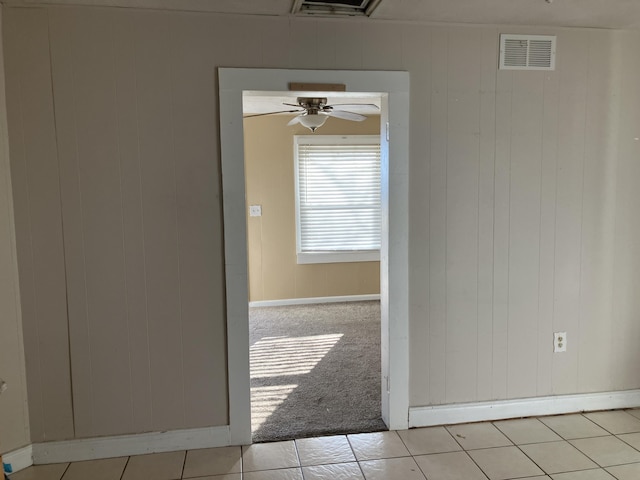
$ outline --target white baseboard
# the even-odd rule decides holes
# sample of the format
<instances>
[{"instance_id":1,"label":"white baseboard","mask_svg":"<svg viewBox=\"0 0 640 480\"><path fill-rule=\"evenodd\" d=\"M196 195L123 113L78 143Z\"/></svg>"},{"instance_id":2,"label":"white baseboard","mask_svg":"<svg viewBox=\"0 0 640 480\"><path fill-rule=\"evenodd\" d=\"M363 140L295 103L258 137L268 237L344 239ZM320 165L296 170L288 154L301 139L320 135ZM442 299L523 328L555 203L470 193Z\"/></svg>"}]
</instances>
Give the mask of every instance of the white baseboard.
<instances>
[{"instance_id":1,"label":"white baseboard","mask_svg":"<svg viewBox=\"0 0 640 480\"><path fill-rule=\"evenodd\" d=\"M499 420L526 417L565 414L590 411L631 408L640 406L640 390L554 396L487 402L471 403L425 407L412 407L409 411L409 427L422 427Z\"/></svg>"},{"instance_id":2,"label":"white baseboard","mask_svg":"<svg viewBox=\"0 0 640 480\"><path fill-rule=\"evenodd\" d=\"M24 469L32 465L33 465L33 449L31 444L27 446L14 451L4 454L3 455L3 463L10 465L11 472L16 472Z\"/></svg>"},{"instance_id":3,"label":"white baseboard","mask_svg":"<svg viewBox=\"0 0 640 480\"><path fill-rule=\"evenodd\" d=\"M366 301L380 300L380 294L368 294L366 295L334 296L328 297L316 297L304 298L284 299L249 302L249 307L268 307L277 306L300 305L347 302Z\"/></svg>"},{"instance_id":4,"label":"white baseboard","mask_svg":"<svg viewBox=\"0 0 640 480\"><path fill-rule=\"evenodd\" d=\"M229 426L201 428L162 432L71 440L67 441L38 443L33 445L33 464L61 463L154 453L226 446L230 445Z\"/></svg>"}]
</instances>

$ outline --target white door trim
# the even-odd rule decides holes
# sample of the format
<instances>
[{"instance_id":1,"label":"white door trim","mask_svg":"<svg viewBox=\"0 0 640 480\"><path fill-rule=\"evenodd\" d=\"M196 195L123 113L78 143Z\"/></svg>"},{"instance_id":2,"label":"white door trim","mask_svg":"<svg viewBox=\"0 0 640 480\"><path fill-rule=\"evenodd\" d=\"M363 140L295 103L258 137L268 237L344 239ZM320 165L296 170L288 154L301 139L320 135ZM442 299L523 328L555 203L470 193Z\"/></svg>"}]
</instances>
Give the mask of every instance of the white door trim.
<instances>
[{"instance_id":1,"label":"white door trim","mask_svg":"<svg viewBox=\"0 0 640 480\"><path fill-rule=\"evenodd\" d=\"M259 91L287 91L289 82L346 84L347 91L381 93L383 106L381 110L382 133L381 137L382 161L383 230L381 250L381 276L382 408L383 418L390 429L403 429L408 427L409 395L409 358L408 354L409 314L408 283L409 271L408 252L409 114L409 76L408 72L368 71L338 71L220 68L218 72L220 113L220 126L226 282L229 402L230 444L249 444L251 440L249 361L248 290L245 209L244 146L242 111L242 92Z\"/></svg>"}]
</instances>

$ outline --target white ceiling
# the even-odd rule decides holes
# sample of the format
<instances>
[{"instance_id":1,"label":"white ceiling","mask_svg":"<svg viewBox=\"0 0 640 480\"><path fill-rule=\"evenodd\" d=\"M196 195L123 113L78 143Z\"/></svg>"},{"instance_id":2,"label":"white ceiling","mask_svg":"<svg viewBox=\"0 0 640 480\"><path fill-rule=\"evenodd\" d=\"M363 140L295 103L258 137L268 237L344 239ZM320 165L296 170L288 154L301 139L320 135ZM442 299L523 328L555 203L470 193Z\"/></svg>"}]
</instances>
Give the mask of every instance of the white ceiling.
<instances>
[{"instance_id":1,"label":"white ceiling","mask_svg":"<svg viewBox=\"0 0 640 480\"><path fill-rule=\"evenodd\" d=\"M640 28L640 0L553 0L551 4L544 0L383 0L372 16L373 18L395 20L417 20L429 22L492 24L534 25L610 28ZM178 10L244 14L272 15L283 16L290 15L293 0L0 0L1 3L16 5L54 4L108 6Z\"/></svg>"}]
</instances>

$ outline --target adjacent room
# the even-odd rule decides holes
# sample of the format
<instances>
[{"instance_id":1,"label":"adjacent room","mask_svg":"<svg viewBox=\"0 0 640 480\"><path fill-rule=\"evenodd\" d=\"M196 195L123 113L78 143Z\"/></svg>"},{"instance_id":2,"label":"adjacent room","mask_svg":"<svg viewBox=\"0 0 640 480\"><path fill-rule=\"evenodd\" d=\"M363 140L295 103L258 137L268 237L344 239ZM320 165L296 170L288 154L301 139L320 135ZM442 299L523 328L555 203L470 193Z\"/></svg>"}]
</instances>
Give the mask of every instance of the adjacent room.
<instances>
[{"instance_id":1,"label":"adjacent room","mask_svg":"<svg viewBox=\"0 0 640 480\"><path fill-rule=\"evenodd\" d=\"M250 349L253 441L286 440L312 436L376 431L387 429L381 417L380 298L380 271L379 256L381 230L380 169L380 96L335 93L327 99L321 92L286 92L276 96L271 93L245 95L243 100L248 253ZM310 126L300 123L319 120Z\"/></svg>"}]
</instances>

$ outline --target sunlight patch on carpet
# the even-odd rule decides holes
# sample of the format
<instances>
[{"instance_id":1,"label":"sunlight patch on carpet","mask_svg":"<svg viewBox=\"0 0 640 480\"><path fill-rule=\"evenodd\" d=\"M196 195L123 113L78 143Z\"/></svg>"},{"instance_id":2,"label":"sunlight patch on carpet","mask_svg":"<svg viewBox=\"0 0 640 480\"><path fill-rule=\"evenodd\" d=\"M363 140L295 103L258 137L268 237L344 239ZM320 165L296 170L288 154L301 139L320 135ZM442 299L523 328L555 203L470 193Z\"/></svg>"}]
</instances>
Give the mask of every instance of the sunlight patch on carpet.
<instances>
[{"instance_id":1,"label":"sunlight patch on carpet","mask_svg":"<svg viewBox=\"0 0 640 480\"><path fill-rule=\"evenodd\" d=\"M319 363L341 338L344 334L329 334L323 335L300 337L264 337L251 346L250 353L251 379L308 374Z\"/></svg>"},{"instance_id":2,"label":"sunlight patch on carpet","mask_svg":"<svg viewBox=\"0 0 640 480\"><path fill-rule=\"evenodd\" d=\"M252 416L251 420L252 426L252 431L257 430L266 420L287 398L297 386L295 383L291 385L263 386L251 388Z\"/></svg>"},{"instance_id":3,"label":"sunlight patch on carpet","mask_svg":"<svg viewBox=\"0 0 640 480\"><path fill-rule=\"evenodd\" d=\"M250 368L252 380L264 378L284 377L308 374L329 352L341 338L343 334L320 335L299 337L280 336L274 337L264 337L250 347ZM252 419L252 431L256 431L277 409L299 385L288 382L284 385L251 386Z\"/></svg>"}]
</instances>

